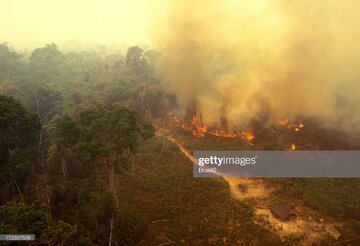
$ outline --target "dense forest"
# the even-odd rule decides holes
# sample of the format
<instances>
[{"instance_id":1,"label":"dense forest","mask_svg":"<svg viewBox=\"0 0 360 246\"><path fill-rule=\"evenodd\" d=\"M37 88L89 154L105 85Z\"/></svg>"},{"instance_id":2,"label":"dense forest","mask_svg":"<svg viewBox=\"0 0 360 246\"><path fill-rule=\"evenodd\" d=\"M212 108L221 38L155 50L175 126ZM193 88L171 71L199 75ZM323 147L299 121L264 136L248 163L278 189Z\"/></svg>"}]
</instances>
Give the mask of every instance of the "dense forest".
<instances>
[{"instance_id":1,"label":"dense forest","mask_svg":"<svg viewBox=\"0 0 360 246\"><path fill-rule=\"evenodd\" d=\"M97 51L67 52L60 51L57 45L52 43L28 53L19 53L3 42L0 46L0 129L1 133L0 150L1 171L0 176L0 213L2 218L0 225L0 233L15 233L19 232L36 234L39 243L46 245L105 245L109 241L123 242L120 233L130 236L135 225L132 221L137 219L136 215L123 211L119 212L119 199L115 185L117 177L125 175L138 151L139 143L154 136L154 128L151 124L151 118L159 115L177 104L174 95L166 93L160 81L155 78L152 64L159 54L152 50L145 51L137 46L131 47L123 53L107 53L100 47ZM132 235L130 240L135 240L136 235Z\"/></svg>"}]
</instances>

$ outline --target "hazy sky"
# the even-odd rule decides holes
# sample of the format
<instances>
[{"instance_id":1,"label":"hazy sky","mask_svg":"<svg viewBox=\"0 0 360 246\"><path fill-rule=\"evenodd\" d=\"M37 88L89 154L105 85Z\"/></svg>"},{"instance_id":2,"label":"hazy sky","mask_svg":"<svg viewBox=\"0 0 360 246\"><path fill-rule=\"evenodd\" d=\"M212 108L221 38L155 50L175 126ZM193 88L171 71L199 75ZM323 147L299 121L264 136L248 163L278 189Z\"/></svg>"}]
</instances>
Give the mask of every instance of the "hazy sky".
<instances>
[{"instance_id":1,"label":"hazy sky","mask_svg":"<svg viewBox=\"0 0 360 246\"><path fill-rule=\"evenodd\" d=\"M150 38L149 31L152 27L154 19L160 16L165 7L165 1L153 0L48 0L0 0L0 41L9 43L39 45L50 42L56 42L60 43L64 41L76 39L82 41L90 40L101 43L124 43L149 42Z\"/></svg>"}]
</instances>

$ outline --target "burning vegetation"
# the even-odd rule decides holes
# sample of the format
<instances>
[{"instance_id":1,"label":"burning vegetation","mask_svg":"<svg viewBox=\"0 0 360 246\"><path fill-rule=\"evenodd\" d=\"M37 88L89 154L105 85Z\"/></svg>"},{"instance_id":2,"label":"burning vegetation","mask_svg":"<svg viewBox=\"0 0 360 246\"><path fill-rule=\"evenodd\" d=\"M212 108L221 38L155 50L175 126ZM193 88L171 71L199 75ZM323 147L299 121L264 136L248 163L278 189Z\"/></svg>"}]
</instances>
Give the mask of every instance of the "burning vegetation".
<instances>
[{"instance_id":1,"label":"burning vegetation","mask_svg":"<svg viewBox=\"0 0 360 246\"><path fill-rule=\"evenodd\" d=\"M195 109L187 107L185 113L170 111L164 119L168 128L171 128L173 132L177 132L182 135L187 135L205 140L218 139L228 140L232 139L242 143L252 149L286 150L290 151L303 150L340 150L359 149L357 142L351 142L348 137L339 131L326 129L322 127L322 122L313 118L287 119L283 119L276 122L266 121L262 122L253 120L253 124L249 124L245 127L241 125L241 122L230 127L226 116L221 116L218 122L204 122L203 114L197 114Z\"/></svg>"},{"instance_id":2,"label":"burning vegetation","mask_svg":"<svg viewBox=\"0 0 360 246\"><path fill-rule=\"evenodd\" d=\"M229 131L228 129L226 117L220 117L221 126L219 127L215 125L210 127L204 123L202 117L201 113L197 118L196 114L190 117L184 117L184 119L178 116L172 111L169 115L172 120L176 126L185 132L191 133L194 137L203 138L207 135L216 137L221 138L230 138L228 139L237 138L241 138L248 141L253 141L255 137L254 133L252 129L237 131L237 126L235 125L233 130Z\"/></svg>"}]
</instances>

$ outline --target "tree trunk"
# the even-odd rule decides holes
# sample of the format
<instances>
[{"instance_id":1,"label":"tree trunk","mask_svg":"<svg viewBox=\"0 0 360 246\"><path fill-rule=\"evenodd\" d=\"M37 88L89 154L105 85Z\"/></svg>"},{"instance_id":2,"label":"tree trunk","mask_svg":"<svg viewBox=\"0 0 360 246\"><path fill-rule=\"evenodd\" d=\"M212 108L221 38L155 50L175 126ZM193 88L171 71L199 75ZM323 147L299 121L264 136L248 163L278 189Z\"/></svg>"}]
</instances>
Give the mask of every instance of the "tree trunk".
<instances>
[{"instance_id":1,"label":"tree trunk","mask_svg":"<svg viewBox=\"0 0 360 246\"><path fill-rule=\"evenodd\" d=\"M113 222L114 224L113 220L114 222L113 218L111 218L110 223L110 231L109 240L109 244L107 245L111 246L112 244L112 240L113 226Z\"/></svg>"},{"instance_id":2,"label":"tree trunk","mask_svg":"<svg viewBox=\"0 0 360 246\"><path fill-rule=\"evenodd\" d=\"M15 179L16 178L13 178L13 182L14 182L20 195L22 203L24 202L22 193Z\"/></svg>"},{"instance_id":3,"label":"tree trunk","mask_svg":"<svg viewBox=\"0 0 360 246\"><path fill-rule=\"evenodd\" d=\"M60 157L62 168L63 176L66 177L67 176L67 172L65 160L64 160L63 156Z\"/></svg>"},{"instance_id":4,"label":"tree trunk","mask_svg":"<svg viewBox=\"0 0 360 246\"><path fill-rule=\"evenodd\" d=\"M111 246L112 242L112 238L113 238L115 234L114 227L114 219L116 224L118 223L117 219L117 215L119 208L119 199L118 199L115 187L114 172L114 168L112 164L112 162L116 157L116 153L113 153L111 157L103 160L105 165L108 170L109 188L110 191L112 195L113 205L114 205L114 209L110 223L110 225L109 246Z\"/></svg>"}]
</instances>

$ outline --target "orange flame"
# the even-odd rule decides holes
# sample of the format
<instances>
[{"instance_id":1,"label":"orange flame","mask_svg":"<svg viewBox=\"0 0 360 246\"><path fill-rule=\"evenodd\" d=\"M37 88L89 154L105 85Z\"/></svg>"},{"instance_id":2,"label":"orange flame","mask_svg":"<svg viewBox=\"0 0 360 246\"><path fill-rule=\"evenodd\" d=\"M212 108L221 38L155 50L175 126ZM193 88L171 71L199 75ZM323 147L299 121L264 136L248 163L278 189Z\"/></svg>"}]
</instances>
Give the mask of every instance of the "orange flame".
<instances>
[{"instance_id":1,"label":"orange flame","mask_svg":"<svg viewBox=\"0 0 360 246\"><path fill-rule=\"evenodd\" d=\"M280 124L284 126L287 126L288 128L288 129L296 131L294 132L299 132L301 128L305 127L303 122L298 123L300 124L294 123L292 123L288 120L290 119L282 119L284 120L280 120L279 123Z\"/></svg>"},{"instance_id":2,"label":"orange flame","mask_svg":"<svg viewBox=\"0 0 360 246\"><path fill-rule=\"evenodd\" d=\"M172 118L175 124L177 125L185 131L190 132L193 136L201 138L204 138L206 133L207 134L217 137L224 138L241 138L248 141L253 141L255 137L254 131L251 129L242 131L240 135L235 132L229 132L228 130L220 129L208 130L207 124L203 124L201 117L199 119L195 116L192 117L191 121L184 121L179 118L175 116Z\"/></svg>"},{"instance_id":3,"label":"orange flame","mask_svg":"<svg viewBox=\"0 0 360 246\"><path fill-rule=\"evenodd\" d=\"M190 130L193 136L198 137L204 137L204 136L207 131L207 126L202 124L201 120L199 119L195 116L193 116L192 119L190 126L190 129L187 130Z\"/></svg>"},{"instance_id":4,"label":"orange flame","mask_svg":"<svg viewBox=\"0 0 360 246\"><path fill-rule=\"evenodd\" d=\"M250 141L254 140L255 136L254 133L252 129L246 131L242 131L241 135L243 139Z\"/></svg>"},{"instance_id":5,"label":"orange flame","mask_svg":"<svg viewBox=\"0 0 360 246\"><path fill-rule=\"evenodd\" d=\"M287 125L289 121L289 119L282 119L284 120L280 120L279 123L279 124L283 125Z\"/></svg>"},{"instance_id":6,"label":"orange flame","mask_svg":"<svg viewBox=\"0 0 360 246\"><path fill-rule=\"evenodd\" d=\"M296 150L296 145L295 144L291 144L291 147L290 145L289 150Z\"/></svg>"},{"instance_id":7,"label":"orange flame","mask_svg":"<svg viewBox=\"0 0 360 246\"><path fill-rule=\"evenodd\" d=\"M300 131L300 129L304 127L304 125L301 121L299 124L300 125L295 125L294 131L296 132Z\"/></svg>"},{"instance_id":8,"label":"orange flame","mask_svg":"<svg viewBox=\"0 0 360 246\"><path fill-rule=\"evenodd\" d=\"M205 135L207 133L213 136L225 138L234 138L238 137L238 135L225 130L220 129L216 129L211 131L209 131L206 124L203 124L201 118L200 119L195 116L193 116L191 122L186 122L181 120L175 116L174 118L173 116L173 121L184 130L190 132L193 136L203 138Z\"/></svg>"},{"instance_id":9,"label":"orange flame","mask_svg":"<svg viewBox=\"0 0 360 246\"><path fill-rule=\"evenodd\" d=\"M234 138L238 136L234 133L229 132L224 130L217 129L209 132L208 133L210 134L217 137L230 138Z\"/></svg>"}]
</instances>

